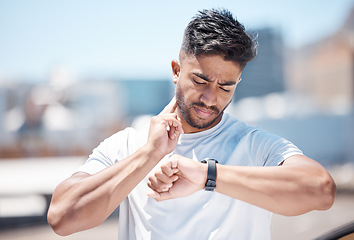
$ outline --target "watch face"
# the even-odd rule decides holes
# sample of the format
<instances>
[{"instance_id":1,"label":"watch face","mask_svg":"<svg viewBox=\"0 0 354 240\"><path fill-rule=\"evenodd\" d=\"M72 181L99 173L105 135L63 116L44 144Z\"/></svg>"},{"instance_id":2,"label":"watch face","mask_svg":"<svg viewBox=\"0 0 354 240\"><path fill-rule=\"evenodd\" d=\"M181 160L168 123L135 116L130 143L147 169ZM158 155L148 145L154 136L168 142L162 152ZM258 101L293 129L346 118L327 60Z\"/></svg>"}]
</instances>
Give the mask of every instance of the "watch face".
<instances>
[{"instance_id":1,"label":"watch face","mask_svg":"<svg viewBox=\"0 0 354 240\"><path fill-rule=\"evenodd\" d=\"M202 160L201 163L206 163L211 160L211 161L215 161L213 162L218 163L218 161L214 159L210 158L206 158Z\"/></svg>"}]
</instances>

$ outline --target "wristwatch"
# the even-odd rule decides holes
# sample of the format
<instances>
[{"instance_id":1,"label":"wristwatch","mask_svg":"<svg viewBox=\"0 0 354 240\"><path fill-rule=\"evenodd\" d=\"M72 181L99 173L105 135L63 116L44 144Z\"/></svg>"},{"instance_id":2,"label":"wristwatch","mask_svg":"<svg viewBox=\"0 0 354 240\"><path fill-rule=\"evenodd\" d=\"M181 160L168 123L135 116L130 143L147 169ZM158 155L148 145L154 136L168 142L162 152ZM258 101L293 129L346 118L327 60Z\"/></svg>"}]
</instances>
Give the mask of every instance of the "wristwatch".
<instances>
[{"instance_id":1,"label":"wristwatch","mask_svg":"<svg viewBox=\"0 0 354 240\"><path fill-rule=\"evenodd\" d=\"M216 186L216 178L217 174L216 163L218 163L218 161L214 159L208 158L205 159L200 162L203 163L207 163L208 167L207 181L206 182L205 187L205 191L214 191L214 190Z\"/></svg>"}]
</instances>

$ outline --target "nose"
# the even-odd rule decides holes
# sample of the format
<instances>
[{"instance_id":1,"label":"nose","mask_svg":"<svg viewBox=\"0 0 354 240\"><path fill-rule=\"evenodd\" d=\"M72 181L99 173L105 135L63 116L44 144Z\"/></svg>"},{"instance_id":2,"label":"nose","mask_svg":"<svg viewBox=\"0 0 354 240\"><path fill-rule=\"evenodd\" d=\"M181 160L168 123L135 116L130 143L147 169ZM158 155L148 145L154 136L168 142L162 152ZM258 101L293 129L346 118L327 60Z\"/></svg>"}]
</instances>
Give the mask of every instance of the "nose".
<instances>
[{"instance_id":1,"label":"nose","mask_svg":"<svg viewBox=\"0 0 354 240\"><path fill-rule=\"evenodd\" d=\"M206 105L210 107L211 106L216 106L217 104L217 95L213 87L209 86L205 88L204 88L201 95L200 100Z\"/></svg>"}]
</instances>

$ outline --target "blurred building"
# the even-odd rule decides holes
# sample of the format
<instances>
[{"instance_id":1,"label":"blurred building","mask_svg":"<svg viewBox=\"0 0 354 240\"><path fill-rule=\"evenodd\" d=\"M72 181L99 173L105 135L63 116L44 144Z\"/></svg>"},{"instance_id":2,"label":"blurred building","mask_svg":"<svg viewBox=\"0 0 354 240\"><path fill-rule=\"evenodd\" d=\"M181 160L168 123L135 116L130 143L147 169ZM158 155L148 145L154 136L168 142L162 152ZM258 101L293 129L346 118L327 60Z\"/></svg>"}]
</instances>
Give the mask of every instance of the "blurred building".
<instances>
[{"instance_id":1,"label":"blurred building","mask_svg":"<svg viewBox=\"0 0 354 240\"><path fill-rule=\"evenodd\" d=\"M157 115L166 105L172 98L174 94L173 83L172 81L164 80L154 80L122 80L116 81L117 88L120 89L121 94L121 101L124 101L125 115L131 120L140 115Z\"/></svg>"},{"instance_id":2,"label":"blurred building","mask_svg":"<svg viewBox=\"0 0 354 240\"><path fill-rule=\"evenodd\" d=\"M322 110L340 114L345 114L353 107L354 97L354 7L341 28L334 34L317 42L310 44L299 49L294 49L288 53L287 77L289 86L294 91L307 95L311 95L313 99Z\"/></svg>"},{"instance_id":3,"label":"blurred building","mask_svg":"<svg viewBox=\"0 0 354 240\"><path fill-rule=\"evenodd\" d=\"M154 81L134 80L102 80L96 79L71 82L60 87L52 82L44 83L4 83L0 85L0 158L27 157L88 155L102 140L129 125L138 115L157 115L172 98L173 93L170 81L158 80Z\"/></svg>"},{"instance_id":4,"label":"blurred building","mask_svg":"<svg viewBox=\"0 0 354 240\"><path fill-rule=\"evenodd\" d=\"M245 70L244 80L237 89L236 96L240 99L228 109L234 116L253 125L257 126L284 137L295 143L308 156L320 162L326 166L341 164L349 162L354 164L354 47L354 8L341 28L332 35L306 46L297 49L271 48L273 52L262 52L262 32L260 31L260 37L259 58L249 64ZM281 76L281 70L270 72L271 80L264 77L264 81L256 74L262 75L260 69L264 66L263 72L269 70L274 63L284 67L283 85L275 81L276 76ZM282 50L285 54L281 54L275 59L281 60L280 56L284 56L284 64L273 60L268 63L260 57L276 56L275 50ZM242 86L248 89L243 92L249 97L238 96L237 91L242 90ZM247 74L255 74L253 78ZM281 92L283 88L288 91Z\"/></svg>"},{"instance_id":5,"label":"blurred building","mask_svg":"<svg viewBox=\"0 0 354 240\"><path fill-rule=\"evenodd\" d=\"M276 29L272 28L257 29L258 37L258 54L256 58L247 65L242 75L242 81L237 87L235 99L241 99L247 97L254 96L258 97L277 92L282 92L285 90L284 79L284 48L282 36Z\"/></svg>"}]
</instances>

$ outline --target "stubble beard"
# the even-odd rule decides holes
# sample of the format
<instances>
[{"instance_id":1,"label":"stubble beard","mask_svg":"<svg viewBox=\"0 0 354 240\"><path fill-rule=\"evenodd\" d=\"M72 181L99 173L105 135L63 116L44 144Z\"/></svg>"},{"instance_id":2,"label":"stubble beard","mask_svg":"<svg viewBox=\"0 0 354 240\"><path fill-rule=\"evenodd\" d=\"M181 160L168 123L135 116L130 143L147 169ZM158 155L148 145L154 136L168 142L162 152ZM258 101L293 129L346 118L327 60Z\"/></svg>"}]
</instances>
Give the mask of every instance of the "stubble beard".
<instances>
[{"instance_id":1,"label":"stubble beard","mask_svg":"<svg viewBox=\"0 0 354 240\"><path fill-rule=\"evenodd\" d=\"M184 96L180 88L177 83L176 92L176 99L177 105L182 116L188 124L194 128L200 129L204 129L209 127L218 119L220 115L222 115L224 111L231 102L231 99L230 102L220 111L217 107L213 106L210 106L210 107L206 105L202 102L197 102L189 103L191 104L186 103ZM211 119L211 120L206 122L201 119L197 118L198 117L193 118L191 112L194 106L202 107L205 108L214 112L215 118Z\"/></svg>"}]
</instances>

